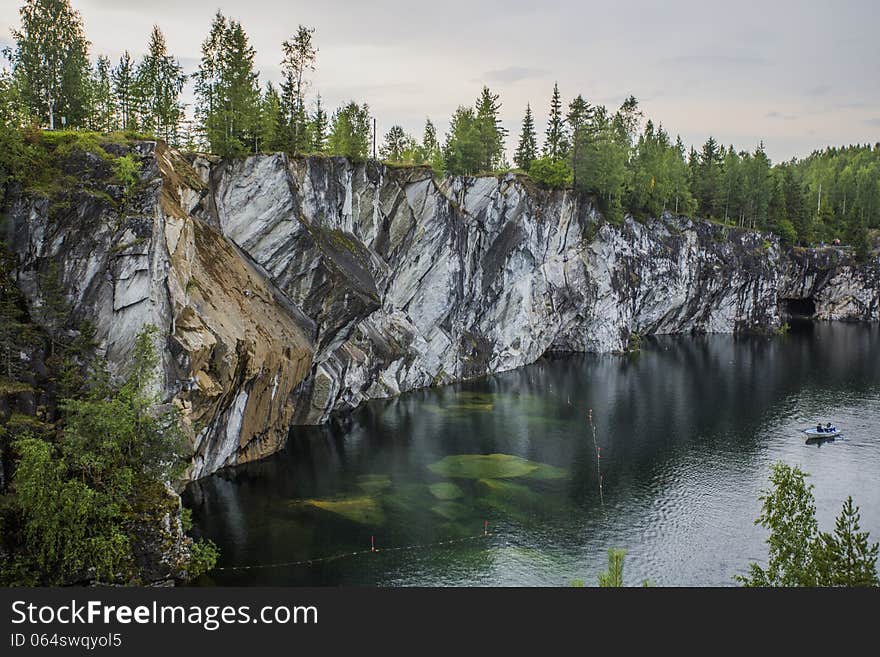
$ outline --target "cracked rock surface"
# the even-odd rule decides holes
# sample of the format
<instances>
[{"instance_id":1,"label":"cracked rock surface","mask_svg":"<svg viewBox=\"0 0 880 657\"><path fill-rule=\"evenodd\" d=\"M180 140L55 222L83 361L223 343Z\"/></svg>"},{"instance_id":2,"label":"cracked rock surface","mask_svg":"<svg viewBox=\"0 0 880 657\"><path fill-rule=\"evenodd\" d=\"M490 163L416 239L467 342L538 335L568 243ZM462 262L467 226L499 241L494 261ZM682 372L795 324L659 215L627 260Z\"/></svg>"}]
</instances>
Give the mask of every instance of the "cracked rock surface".
<instances>
[{"instance_id":1,"label":"cracked rock surface","mask_svg":"<svg viewBox=\"0 0 880 657\"><path fill-rule=\"evenodd\" d=\"M160 143L140 142L131 147L142 162L138 195L118 208L84 194L51 221L48 199L22 193L9 203L13 246L21 258L20 285L32 301L38 304L37 273L56 260L69 297L81 317L91 318L110 363L122 368L142 324L156 324L164 341L161 394L181 407L196 452L190 473L193 479L279 450L291 425L321 423L332 413L419 387L444 384L527 365L549 351L606 352L626 350L634 334L770 332L783 324L791 300L811 302L817 319L880 320L880 263L857 264L842 250L787 249L770 235L672 216L613 225L602 220L592 203L569 192L543 190L519 176L435 178L427 167L395 168L328 157L291 158L276 153L227 162L201 156L184 157Z\"/></svg>"}]
</instances>

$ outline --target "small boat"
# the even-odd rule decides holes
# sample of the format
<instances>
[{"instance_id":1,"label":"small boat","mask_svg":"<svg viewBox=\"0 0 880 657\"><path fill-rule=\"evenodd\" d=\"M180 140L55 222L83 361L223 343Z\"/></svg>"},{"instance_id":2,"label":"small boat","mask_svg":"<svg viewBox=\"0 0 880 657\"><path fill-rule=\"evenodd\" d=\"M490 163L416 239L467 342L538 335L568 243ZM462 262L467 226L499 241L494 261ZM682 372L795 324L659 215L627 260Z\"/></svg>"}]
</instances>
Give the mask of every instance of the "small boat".
<instances>
[{"instance_id":1,"label":"small boat","mask_svg":"<svg viewBox=\"0 0 880 657\"><path fill-rule=\"evenodd\" d=\"M803 432L806 436L806 440L811 441L826 440L833 439L842 435L841 431L835 427L819 430L815 427L804 429Z\"/></svg>"}]
</instances>

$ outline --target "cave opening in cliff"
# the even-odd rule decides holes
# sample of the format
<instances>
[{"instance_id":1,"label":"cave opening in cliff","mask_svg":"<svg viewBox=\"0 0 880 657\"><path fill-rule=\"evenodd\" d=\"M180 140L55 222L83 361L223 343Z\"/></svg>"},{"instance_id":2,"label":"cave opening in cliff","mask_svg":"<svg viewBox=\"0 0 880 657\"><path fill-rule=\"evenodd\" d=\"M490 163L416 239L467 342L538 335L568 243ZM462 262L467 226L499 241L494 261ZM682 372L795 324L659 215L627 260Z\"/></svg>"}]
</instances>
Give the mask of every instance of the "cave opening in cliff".
<instances>
[{"instance_id":1,"label":"cave opening in cliff","mask_svg":"<svg viewBox=\"0 0 880 657\"><path fill-rule=\"evenodd\" d=\"M816 313L816 304L812 297L804 298L787 298L781 300L781 310L786 319L791 320L810 320L814 318Z\"/></svg>"}]
</instances>

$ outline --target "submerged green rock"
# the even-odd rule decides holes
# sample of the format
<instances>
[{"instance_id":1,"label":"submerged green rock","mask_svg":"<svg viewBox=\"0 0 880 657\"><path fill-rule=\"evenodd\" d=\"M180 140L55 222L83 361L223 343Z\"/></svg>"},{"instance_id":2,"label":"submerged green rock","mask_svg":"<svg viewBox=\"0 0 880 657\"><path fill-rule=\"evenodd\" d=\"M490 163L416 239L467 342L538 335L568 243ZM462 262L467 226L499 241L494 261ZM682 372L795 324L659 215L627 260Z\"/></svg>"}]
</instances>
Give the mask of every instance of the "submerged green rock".
<instances>
[{"instance_id":1,"label":"submerged green rock","mask_svg":"<svg viewBox=\"0 0 880 657\"><path fill-rule=\"evenodd\" d=\"M386 474L369 474L358 477L357 482L357 486L366 493L370 495L376 495L390 488L392 485L391 477Z\"/></svg>"},{"instance_id":2,"label":"submerged green rock","mask_svg":"<svg viewBox=\"0 0 880 657\"><path fill-rule=\"evenodd\" d=\"M455 484L450 482L439 482L430 485L429 489L432 495L439 500L450 500L459 498L463 496L463 492L461 488Z\"/></svg>"},{"instance_id":3,"label":"submerged green rock","mask_svg":"<svg viewBox=\"0 0 880 657\"><path fill-rule=\"evenodd\" d=\"M453 478L475 479L500 479L530 476L539 479L549 479L565 477L565 471L549 465L528 460L514 455L504 454L493 454L485 455L466 454L449 456L429 465L428 469L436 475Z\"/></svg>"},{"instance_id":4,"label":"submerged green rock","mask_svg":"<svg viewBox=\"0 0 880 657\"><path fill-rule=\"evenodd\" d=\"M385 517L381 506L371 497L364 496L348 498L325 500L317 500L311 499L302 501L303 505L312 507L335 514L357 523L375 526L384 525Z\"/></svg>"}]
</instances>

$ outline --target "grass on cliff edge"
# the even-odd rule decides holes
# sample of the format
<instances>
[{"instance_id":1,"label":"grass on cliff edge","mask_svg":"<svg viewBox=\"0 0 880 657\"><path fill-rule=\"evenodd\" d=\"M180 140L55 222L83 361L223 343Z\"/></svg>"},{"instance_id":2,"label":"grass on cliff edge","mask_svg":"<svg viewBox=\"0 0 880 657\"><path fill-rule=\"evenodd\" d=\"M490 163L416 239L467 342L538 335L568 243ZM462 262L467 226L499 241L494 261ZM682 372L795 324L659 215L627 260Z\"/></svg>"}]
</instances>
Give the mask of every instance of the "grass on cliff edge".
<instances>
[{"instance_id":1,"label":"grass on cliff edge","mask_svg":"<svg viewBox=\"0 0 880 657\"><path fill-rule=\"evenodd\" d=\"M88 153L110 168L111 176L108 182L115 182L130 188L131 182L132 158L127 154L128 147L132 142L151 138L147 135L129 131L106 133L76 130L43 131L37 128L28 128L17 132L14 148L7 148L1 157L0 168L5 170L6 176L21 184L25 191L51 198L69 190L83 187L83 181L63 171L62 164L77 153Z\"/></svg>"}]
</instances>

